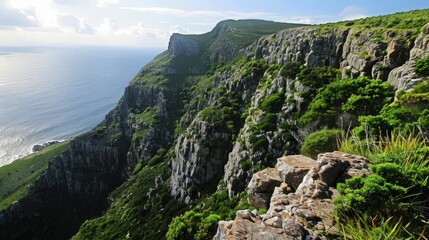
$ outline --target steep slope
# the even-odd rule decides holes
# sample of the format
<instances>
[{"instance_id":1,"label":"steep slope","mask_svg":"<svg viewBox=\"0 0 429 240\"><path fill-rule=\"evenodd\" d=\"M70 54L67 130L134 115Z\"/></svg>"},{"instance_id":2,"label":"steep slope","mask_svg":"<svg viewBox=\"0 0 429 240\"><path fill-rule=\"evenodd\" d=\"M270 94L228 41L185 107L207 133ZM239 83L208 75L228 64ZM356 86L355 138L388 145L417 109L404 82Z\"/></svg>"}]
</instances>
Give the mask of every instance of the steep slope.
<instances>
[{"instance_id":1,"label":"steep slope","mask_svg":"<svg viewBox=\"0 0 429 240\"><path fill-rule=\"evenodd\" d=\"M426 79L417 75L414 69L417 59L429 56L429 10L422 10L346 22L281 30L297 26L256 20L220 22L211 32L201 35L186 35L174 34L170 39L169 50L161 54L138 73L126 90L118 105L97 128L71 142L71 148L52 162L36 183L31 194L0 214L1 237L65 238L73 234L84 220L99 215L109 206L103 216L85 221L73 239L159 239L165 236L170 239L210 238L219 219L233 219L235 210L247 208L245 188L255 173L264 168L275 166L278 157L298 153L308 134L327 128L357 127L361 124L360 117L378 115L384 106L392 102L397 90L397 97ZM170 220L186 211L184 215Z\"/></svg>"},{"instance_id":2,"label":"steep slope","mask_svg":"<svg viewBox=\"0 0 429 240\"><path fill-rule=\"evenodd\" d=\"M210 49L218 38L230 39L232 45L227 49L216 49L218 55L233 50L225 59L234 58L245 51L240 51L243 43L255 40L266 33L273 33L290 25L263 21L249 21L249 23L258 23L264 29L246 30L247 35L242 40L238 30L242 24L247 25L247 21L228 21L220 24L222 30L211 32L210 37L173 35L169 45L169 50L161 54L139 72L126 89L118 104L93 131L80 136L70 142L70 148L51 161L47 169L38 178L28 195L0 213L0 235L2 239L19 239L23 238L42 239L65 239L75 233L84 220L101 214L108 205L108 194L128 179L136 164L142 166L159 164L166 153L164 149L168 149L172 146L175 135L176 124L183 112L184 99L182 90L204 78L204 74L209 66L207 61L203 61L203 56L214 54ZM162 179L151 176L150 180ZM233 38L227 35L233 32ZM131 183L137 178L131 178Z\"/></svg>"},{"instance_id":3,"label":"steep slope","mask_svg":"<svg viewBox=\"0 0 429 240\"><path fill-rule=\"evenodd\" d=\"M428 10L424 10L356 21L353 28L350 22L285 30L262 38L246 49L246 56L237 58L227 63L213 65L202 75L201 61L194 62L189 72L193 74L188 80L189 88L182 89L183 112L176 126L175 142L167 153L160 154L152 165L136 169L136 177L114 193L112 207L105 216L85 223L75 238L83 239L116 234L115 237L144 238L158 238L162 236L171 217L188 209L194 210L174 220L167 234L168 238L188 238L209 234L213 226L213 220L220 216L231 219L230 210L246 207L241 203L246 197L242 192L254 173L267 166L274 166L277 157L297 153L307 135L325 127L357 126L359 115L378 113L383 105L393 100L393 87L381 80L355 77L365 76L386 80L391 75L408 88L423 79L414 74L413 67L414 59L428 55L427 48ZM201 36L191 36L173 35L170 47L177 54L184 54L181 63L191 62L193 58L208 61L209 52L201 52L210 48L200 42L214 42L201 39L210 39L218 30ZM326 88L325 94L341 89L341 96L334 98L328 107L319 109L313 100ZM153 171L160 171L158 180L153 179L149 186L138 180ZM384 36L382 27L360 24L364 21L393 23ZM151 230L152 225L160 226L161 231L156 233ZM137 192L130 190L138 187L150 190ZM405 40L409 42L407 46L396 44ZM356 97L366 101L351 102ZM366 86L370 86L375 90L368 92ZM362 106L372 106L361 112ZM229 49L219 46L218 50ZM184 207L180 202L190 204ZM390 20L400 18L400 22ZM170 193L175 199L169 198Z\"/></svg>"}]
</instances>

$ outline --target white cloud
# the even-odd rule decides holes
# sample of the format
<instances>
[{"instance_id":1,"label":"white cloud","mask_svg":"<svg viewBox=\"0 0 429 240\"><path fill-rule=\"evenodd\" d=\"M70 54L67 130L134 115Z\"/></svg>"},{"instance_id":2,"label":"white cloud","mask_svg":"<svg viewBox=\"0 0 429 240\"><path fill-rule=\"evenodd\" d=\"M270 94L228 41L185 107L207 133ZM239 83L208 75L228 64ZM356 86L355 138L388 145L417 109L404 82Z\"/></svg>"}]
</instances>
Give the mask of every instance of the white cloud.
<instances>
[{"instance_id":1,"label":"white cloud","mask_svg":"<svg viewBox=\"0 0 429 240\"><path fill-rule=\"evenodd\" d=\"M33 27L37 26L37 23L33 20L35 19L30 18L24 14L24 13L19 10L7 5L3 2L0 2L0 27L3 28L13 28L11 29L18 27Z\"/></svg>"},{"instance_id":2,"label":"white cloud","mask_svg":"<svg viewBox=\"0 0 429 240\"><path fill-rule=\"evenodd\" d=\"M69 32L70 31L78 33L88 34L92 34L95 33L95 29L91 26L87 24L85 20L69 13L65 13L63 14L59 14L58 17L58 25L61 30L65 32Z\"/></svg>"},{"instance_id":3,"label":"white cloud","mask_svg":"<svg viewBox=\"0 0 429 240\"><path fill-rule=\"evenodd\" d=\"M68 12L62 12L57 10L55 3L51 0L39 0L36 2L34 1L18 0L11 1L11 6L15 9L19 11L29 19L37 23L38 28L30 29L34 31L68 32L66 33L73 32L86 34L90 34L95 33L94 28L87 23L83 18L79 17Z\"/></svg>"},{"instance_id":4,"label":"white cloud","mask_svg":"<svg viewBox=\"0 0 429 240\"><path fill-rule=\"evenodd\" d=\"M153 28L145 26L141 21L135 25L127 26L123 27L116 24L113 20L109 18L105 18L100 26L96 28L97 34L111 36L125 36L143 38L153 38L164 39L168 38L172 33L172 31L179 30L178 26L171 27L168 29L157 28ZM184 30L180 28L183 32Z\"/></svg>"},{"instance_id":5,"label":"white cloud","mask_svg":"<svg viewBox=\"0 0 429 240\"><path fill-rule=\"evenodd\" d=\"M367 15L366 10L357 6L353 5L349 6L348 6L342 10L342 11L339 15L342 19L340 20L352 20L367 17Z\"/></svg>"},{"instance_id":6,"label":"white cloud","mask_svg":"<svg viewBox=\"0 0 429 240\"><path fill-rule=\"evenodd\" d=\"M143 13L158 14L172 15L182 17L194 17L198 16L211 17L236 18L250 18L263 17L272 15L271 13L263 12L249 12L227 11L219 11L197 10L188 11L181 9L170 8L152 7L121 7L121 9L128 10L143 12Z\"/></svg>"},{"instance_id":7,"label":"white cloud","mask_svg":"<svg viewBox=\"0 0 429 240\"><path fill-rule=\"evenodd\" d=\"M97 0L97 4L96 6L100 8L108 8L110 4L111 5L116 5L120 3L120 0Z\"/></svg>"}]
</instances>

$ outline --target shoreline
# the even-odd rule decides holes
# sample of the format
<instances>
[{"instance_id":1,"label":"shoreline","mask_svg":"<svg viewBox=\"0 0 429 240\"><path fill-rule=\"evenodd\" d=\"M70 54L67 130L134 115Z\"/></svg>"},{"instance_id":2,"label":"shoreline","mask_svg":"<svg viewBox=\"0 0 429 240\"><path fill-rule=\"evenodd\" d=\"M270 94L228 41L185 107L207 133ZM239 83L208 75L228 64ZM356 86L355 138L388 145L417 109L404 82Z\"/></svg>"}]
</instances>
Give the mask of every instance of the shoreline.
<instances>
[{"instance_id":1,"label":"shoreline","mask_svg":"<svg viewBox=\"0 0 429 240\"><path fill-rule=\"evenodd\" d=\"M71 137L67 139L55 140L49 140L44 142L38 143L24 149L23 152L17 155L12 156L9 160L4 162L0 162L0 168L5 166L11 164L16 161L29 156L33 154L37 154L38 153L47 147L62 143L70 140L74 138L72 137ZM34 147L36 146L43 146L42 148L37 151L34 151Z\"/></svg>"}]
</instances>

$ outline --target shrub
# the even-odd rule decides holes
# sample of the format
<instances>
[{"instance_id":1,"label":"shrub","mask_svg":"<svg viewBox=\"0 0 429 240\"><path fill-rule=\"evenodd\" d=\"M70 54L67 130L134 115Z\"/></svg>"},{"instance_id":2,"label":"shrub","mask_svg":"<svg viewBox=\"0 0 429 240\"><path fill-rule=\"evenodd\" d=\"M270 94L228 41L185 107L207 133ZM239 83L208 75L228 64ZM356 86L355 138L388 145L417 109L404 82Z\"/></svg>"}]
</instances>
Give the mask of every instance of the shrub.
<instances>
[{"instance_id":1,"label":"shrub","mask_svg":"<svg viewBox=\"0 0 429 240\"><path fill-rule=\"evenodd\" d=\"M414 72L418 75L423 77L424 76L429 76L429 56L426 57L421 59L417 59L416 61L416 65L414 67Z\"/></svg>"},{"instance_id":2,"label":"shrub","mask_svg":"<svg viewBox=\"0 0 429 240\"><path fill-rule=\"evenodd\" d=\"M162 162L162 158L158 155L155 155L155 156L151 158L148 162L149 167L150 166L153 166L161 162Z\"/></svg>"},{"instance_id":3,"label":"shrub","mask_svg":"<svg viewBox=\"0 0 429 240\"><path fill-rule=\"evenodd\" d=\"M269 113L275 113L280 111L282 106L284 102L285 97L283 92L278 92L280 93L275 93L268 96L262 101L260 105L262 110Z\"/></svg>"},{"instance_id":4,"label":"shrub","mask_svg":"<svg viewBox=\"0 0 429 240\"><path fill-rule=\"evenodd\" d=\"M338 214L346 216L352 216L357 213L367 213L373 217L381 212L385 216L391 216L401 210L399 196L403 196L406 192L406 188L387 182L384 178L376 174L372 174L367 177L357 177L346 180L346 183L340 183L337 187L341 195L337 196L334 200L335 207Z\"/></svg>"},{"instance_id":5,"label":"shrub","mask_svg":"<svg viewBox=\"0 0 429 240\"><path fill-rule=\"evenodd\" d=\"M276 120L277 122L277 115L273 113L269 113L265 115L258 124L259 129L265 131L272 131L276 129L277 125Z\"/></svg>"},{"instance_id":6,"label":"shrub","mask_svg":"<svg viewBox=\"0 0 429 240\"><path fill-rule=\"evenodd\" d=\"M333 151L338 149L337 139L340 134L341 136L341 130L333 129L324 129L317 132L312 133L305 138L304 143L301 148L301 153L314 159L316 159L318 154L320 153Z\"/></svg>"},{"instance_id":7,"label":"shrub","mask_svg":"<svg viewBox=\"0 0 429 240\"><path fill-rule=\"evenodd\" d=\"M372 79L365 77L361 77L356 79L343 79L329 84L320 91L311 102L305 114L299 119L299 124L304 125L313 121L320 120L322 124L329 126L335 126L335 120L343 111L357 116L362 115L377 115L381 109L385 104L389 103L394 95L393 87L379 80Z\"/></svg>"},{"instance_id":8,"label":"shrub","mask_svg":"<svg viewBox=\"0 0 429 240\"><path fill-rule=\"evenodd\" d=\"M263 149L267 149L269 144L268 140L263 136L255 137L257 136L251 136L249 140L253 148L253 149L257 151Z\"/></svg>"},{"instance_id":9,"label":"shrub","mask_svg":"<svg viewBox=\"0 0 429 240\"><path fill-rule=\"evenodd\" d=\"M294 79L301 70L302 64L299 62L289 62L285 63L282 69L280 75L287 79Z\"/></svg>"}]
</instances>

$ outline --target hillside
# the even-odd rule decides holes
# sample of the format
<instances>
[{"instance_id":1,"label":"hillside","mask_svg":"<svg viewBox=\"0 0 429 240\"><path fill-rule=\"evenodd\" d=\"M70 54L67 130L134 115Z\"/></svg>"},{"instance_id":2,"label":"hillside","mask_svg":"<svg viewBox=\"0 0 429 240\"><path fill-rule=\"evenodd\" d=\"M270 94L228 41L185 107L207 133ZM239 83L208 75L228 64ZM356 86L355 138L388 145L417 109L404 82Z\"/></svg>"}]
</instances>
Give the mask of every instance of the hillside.
<instances>
[{"instance_id":1,"label":"hillside","mask_svg":"<svg viewBox=\"0 0 429 240\"><path fill-rule=\"evenodd\" d=\"M429 129L427 105L429 65L429 9L317 26L306 26L255 20L225 21L218 24L211 32L200 35L172 34L168 49L142 68L126 89L119 103L94 130L71 141L70 146L61 156L51 160L48 167L35 182L30 193L0 213L0 237L7 239L33 238L64 239L74 235L72 239L212 239L217 230L217 239L232 237L301 239L313 234L328 238L348 238L359 223L364 233L393 231L397 238L427 236L424 223L429 217L425 200L429 193L427 184L428 162L427 136ZM405 146L408 139L394 136L408 136L414 147L395 151L387 147L395 139L402 139ZM369 152L357 144L375 140ZM317 154L340 149L351 154L333 153ZM369 188L368 193L359 192L359 186ZM384 194L382 199L376 198L371 192ZM366 207L373 202L381 203L372 208ZM394 179L413 179L401 183ZM389 204L382 205L383 199L390 199Z\"/></svg>"}]
</instances>

